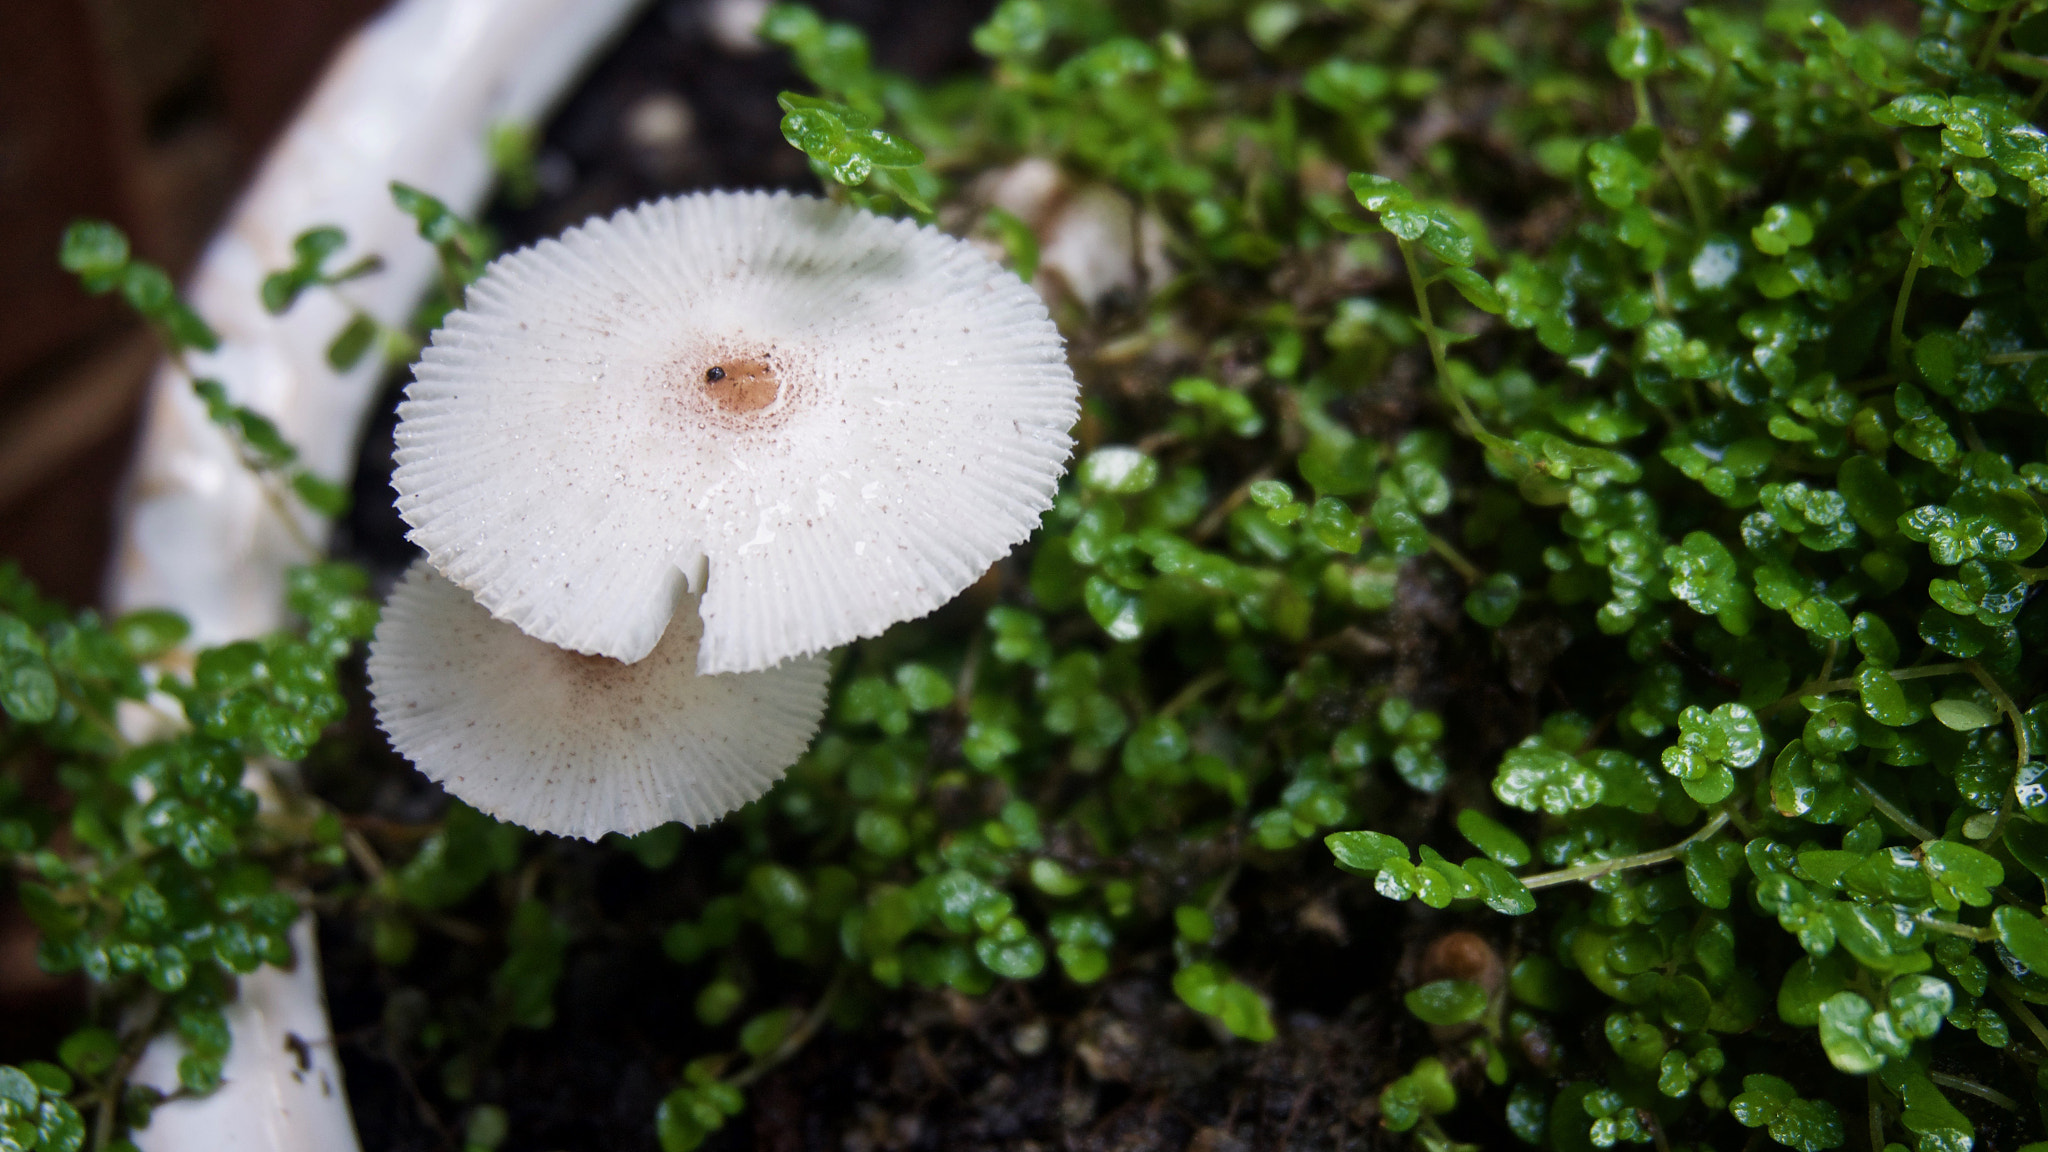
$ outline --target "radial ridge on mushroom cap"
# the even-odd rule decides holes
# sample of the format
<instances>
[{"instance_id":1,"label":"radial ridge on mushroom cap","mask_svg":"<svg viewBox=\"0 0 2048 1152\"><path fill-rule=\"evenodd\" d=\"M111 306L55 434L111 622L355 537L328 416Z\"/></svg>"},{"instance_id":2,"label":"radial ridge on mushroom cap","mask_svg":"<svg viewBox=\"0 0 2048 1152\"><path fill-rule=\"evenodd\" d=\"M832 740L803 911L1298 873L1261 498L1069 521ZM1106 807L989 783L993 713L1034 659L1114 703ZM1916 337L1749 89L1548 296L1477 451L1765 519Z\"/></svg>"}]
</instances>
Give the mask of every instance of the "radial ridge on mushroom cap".
<instances>
[{"instance_id":1,"label":"radial ridge on mushroom cap","mask_svg":"<svg viewBox=\"0 0 2048 1152\"><path fill-rule=\"evenodd\" d=\"M672 820L695 826L715 820L765 793L805 751L824 711L829 668L823 657L804 656L765 671L708 676L695 671L700 625L689 595L654 652L632 665L550 646L489 615L472 597L419 561L389 598L370 650L368 668L375 713L395 748L448 791L493 817L545 831L593 840L610 831L631 835Z\"/></svg>"},{"instance_id":2,"label":"radial ridge on mushroom cap","mask_svg":"<svg viewBox=\"0 0 2048 1152\"><path fill-rule=\"evenodd\" d=\"M702 592L702 672L751 671L868 636L939 607L1027 537L1051 503L1070 452L1079 399L1057 330L1030 288L963 242L933 229L787 193L706 193L647 203L495 261L432 341L401 408L395 481L399 508L434 565L500 618L549 643L632 662L653 650L684 591Z\"/></svg>"}]
</instances>

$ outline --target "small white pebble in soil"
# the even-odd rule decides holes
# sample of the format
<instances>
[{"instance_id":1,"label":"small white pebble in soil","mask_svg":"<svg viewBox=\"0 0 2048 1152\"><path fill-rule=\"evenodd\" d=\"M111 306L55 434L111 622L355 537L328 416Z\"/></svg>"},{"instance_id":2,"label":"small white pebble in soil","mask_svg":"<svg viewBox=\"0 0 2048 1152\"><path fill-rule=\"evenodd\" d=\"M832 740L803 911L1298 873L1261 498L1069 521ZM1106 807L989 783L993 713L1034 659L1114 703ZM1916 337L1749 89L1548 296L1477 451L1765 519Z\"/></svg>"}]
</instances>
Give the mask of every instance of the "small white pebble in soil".
<instances>
[{"instance_id":1,"label":"small white pebble in soil","mask_svg":"<svg viewBox=\"0 0 2048 1152\"><path fill-rule=\"evenodd\" d=\"M1093 1120L1096 1113L1096 1095L1092 1088L1077 1085L1070 1086L1063 1091L1060 1103L1060 1113L1062 1124L1069 1128L1078 1128Z\"/></svg>"},{"instance_id":2,"label":"small white pebble in soil","mask_svg":"<svg viewBox=\"0 0 2048 1152\"><path fill-rule=\"evenodd\" d=\"M694 114L688 103L678 94L664 91L651 93L637 100L629 106L625 114L623 127L626 141L631 147L650 153L672 155L680 151L688 141L694 129Z\"/></svg>"},{"instance_id":3,"label":"small white pebble in soil","mask_svg":"<svg viewBox=\"0 0 2048 1152\"><path fill-rule=\"evenodd\" d=\"M715 44L727 52L736 55L750 55L760 51L766 46L756 33L769 7L769 0L710 0L704 13L705 24Z\"/></svg>"},{"instance_id":4,"label":"small white pebble in soil","mask_svg":"<svg viewBox=\"0 0 2048 1152\"><path fill-rule=\"evenodd\" d=\"M1014 1031L1011 1042L1014 1049L1020 1056L1033 1057L1043 1052L1048 1046L1050 1039L1050 1028L1046 1021L1041 1018L1031 1020L1021 1025Z\"/></svg>"}]
</instances>

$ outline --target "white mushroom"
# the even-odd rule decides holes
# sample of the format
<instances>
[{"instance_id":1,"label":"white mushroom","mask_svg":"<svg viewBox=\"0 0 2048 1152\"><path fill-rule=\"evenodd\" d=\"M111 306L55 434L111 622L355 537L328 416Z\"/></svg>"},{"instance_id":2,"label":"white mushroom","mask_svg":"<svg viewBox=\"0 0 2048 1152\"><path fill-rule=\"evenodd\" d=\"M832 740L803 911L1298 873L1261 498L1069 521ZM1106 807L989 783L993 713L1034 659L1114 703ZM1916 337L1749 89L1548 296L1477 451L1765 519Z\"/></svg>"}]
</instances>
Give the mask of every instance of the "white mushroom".
<instances>
[{"instance_id":1,"label":"white mushroom","mask_svg":"<svg viewBox=\"0 0 2048 1152\"><path fill-rule=\"evenodd\" d=\"M399 414L397 504L434 565L500 618L547 642L632 663L654 649L685 591L702 592L701 673L752 671L868 636L938 608L1028 536L1051 501L1071 448L1078 390L1044 306L1028 287L961 241L934 230L802 196L714 193L654 201L496 261L427 349Z\"/></svg>"},{"instance_id":2,"label":"white mushroom","mask_svg":"<svg viewBox=\"0 0 2048 1152\"><path fill-rule=\"evenodd\" d=\"M1127 195L1106 184L1079 181L1045 158L1031 157L985 175L977 189L983 198L1023 220L1038 237L1039 273L1033 285L1050 302L1061 288L1086 310L1098 309L1115 293L1128 293L1138 297L1169 282L1175 272L1166 250L1167 228L1155 212L1138 210Z\"/></svg>"},{"instance_id":3,"label":"white mushroom","mask_svg":"<svg viewBox=\"0 0 2048 1152\"><path fill-rule=\"evenodd\" d=\"M389 599L371 647L368 667L376 715L395 748L455 795L494 817L545 831L591 839L613 831L630 835L672 820L696 826L716 819L765 793L806 749L824 710L829 666L822 657L799 657L766 671L708 676L696 673L701 626L689 596L661 642L646 659L630 665L547 645L492 617L461 589L439 576L423 561L415 564Z\"/></svg>"}]
</instances>

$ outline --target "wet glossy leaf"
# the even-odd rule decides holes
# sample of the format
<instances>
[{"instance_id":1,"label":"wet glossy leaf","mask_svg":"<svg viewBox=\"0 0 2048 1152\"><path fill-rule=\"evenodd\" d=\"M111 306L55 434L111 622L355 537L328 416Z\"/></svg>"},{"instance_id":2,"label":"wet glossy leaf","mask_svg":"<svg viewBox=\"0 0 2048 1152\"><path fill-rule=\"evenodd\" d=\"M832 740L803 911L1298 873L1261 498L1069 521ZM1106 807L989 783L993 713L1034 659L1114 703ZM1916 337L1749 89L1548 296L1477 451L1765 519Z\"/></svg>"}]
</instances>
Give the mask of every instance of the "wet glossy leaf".
<instances>
[{"instance_id":1,"label":"wet glossy leaf","mask_svg":"<svg viewBox=\"0 0 2048 1152\"><path fill-rule=\"evenodd\" d=\"M1890 673L1875 667L1867 667L1857 675L1858 689L1865 712L1880 723L1896 728L1916 723L1926 715L1926 710L1911 700L1902 686Z\"/></svg>"},{"instance_id":2,"label":"wet glossy leaf","mask_svg":"<svg viewBox=\"0 0 2048 1152\"><path fill-rule=\"evenodd\" d=\"M1832 1064L1845 1074L1860 1075L1876 1071L1887 1059L1871 1043L1868 1030L1874 1011L1868 1001L1856 993L1844 990L1820 1004L1819 1029L1822 1046Z\"/></svg>"},{"instance_id":3,"label":"wet glossy leaf","mask_svg":"<svg viewBox=\"0 0 2048 1152\"><path fill-rule=\"evenodd\" d=\"M1478 582L1466 596L1465 605L1467 614L1475 621L1485 626L1496 628L1503 626L1512 618L1521 601L1522 593L1519 581L1510 573L1496 573Z\"/></svg>"},{"instance_id":4,"label":"wet glossy leaf","mask_svg":"<svg viewBox=\"0 0 2048 1152\"><path fill-rule=\"evenodd\" d=\"M1725 627L1738 634L1747 631L1751 596L1741 580L1732 552L1720 540L1704 532L1695 531L1687 535L1682 542L1665 549L1663 560L1671 572L1669 591L1703 614L1717 616Z\"/></svg>"},{"instance_id":5,"label":"wet glossy leaf","mask_svg":"<svg viewBox=\"0 0 2048 1152\"><path fill-rule=\"evenodd\" d=\"M1767 1128L1770 1137L1779 1144L1806 1152L1822 1152L1842 1145L1845 1134L1841 1118L1833 1105L1823 1100L1803 1100L1789 1082L1769 1074L1749 1074L1742 1079L1743 1091L1730 1101L1730 1113L1747 1128Z\"/></svg>"},{"instance_id":6,"label":"wet glossy leaf","mask_svg":"<svg viewBox=\"0 0 2048 1152\"><path fill-rule=\"evenodd\" d=\"M1623 80L1632 81L1646 78L1665 66L1666 53L1662 37L1655 29L1643 25L1631 23L1608 42L1606 52L1609 63L1615 74Z\"/></svg>"},{"instance_id":7,"label":"wet glossy leaf","mask_svg":"<svg viewBox=\"0 0 2048 1152\"><path fill-rule=\"evenodd\" d=\"M1759 224L1751 229L1752 242L1759 251L1769 256L1784 256L1790 249L1804 246L1812 241L1814 233L1813 221L1810 215L1797 207L1780 203L1766 209Z\"/></svg>"},{"instance_id":8,"label":"wet glossy leaf","mask_svg":"<svg viewBox=\"0 0 2048 1152\"><path fill-rule=\"evenodd\" d=\"M1425 984L1406 993L1403 1001L1411 1013L1426 1023L1441 1026L1461 1025L1477 1021L1489 1005L1487 994L1479 984L1464 980L1446 979Z\"/></svg>"},{"instance_id":9,"label":"wet glossy leaf","mask_svg":"<svg viewBox=\"0 0 2048 1152\"><path fill-rule=\"evenodd\" d=\"M379 333L378 324L368 316L358 312L327 346L326 355L329 364L338 371L347 371L355 367L371 348Z\"/></svg>"},{"instance_id":10,"label":"wet glossy leaf","mask_svg":"<svg viewBox=\"0 0 2048 1152\"><path fill-rule=\"evenodd\" d=\"M1128 495L1142 492L1153 486L1159 478L1159 466L1155 460L1134 448L1119 445L1101 448L1090 454L1081 464L1080 475L1083 484L1091 488L1118 495Z\"/></svg>"},{"instance_id":11,"label":"wet glossy leaf","mask_svg":"<svg viewBox=\"0 0 2048 1152\"><path fill-rule=\"evenodd\" d=\"M2048 925L2044 925L2040 918L2012 905L2002 905L1993 912L1992 922L1999 935L2000 942L2023 964L2035 971L2048 973Z\"/></svg>"},{"instance_id":12,"label":"wet glossy leaf","mask_svg":"<svg viewBox=\"0 0 2048 1152\"><path fill-rule=\"evenodd\" d=\"M1112 638L1121 641L1134 641L1144 634L1146 617L1143 604L1139 595L1100 575L1089 576L1083 587L1083 599L1089 613L1100 627Z\"/></svg>"},{"instance_id":13,"label":"wet glossy leaf","mask_svg":"<svg viewBox=\"0 0 2048 1152\"><path fill-rule=\"evenodd\" d=\"M1923 866L1935 884L1936 902L1943 907L1952 911L1959 902L1974 907L1986 907L1992 902L1989 890L2004 882L2004 870L1996 859L1978 849L1953 841L1929 841L1922 846Z\"/></svg>"},{"instance_id":14,"label":"wet glossy leaf","mask_svg":"<svg viewBox=\"0 0 2048 1152\"><path fill-rule=\"evenodd\" d=\"M1546 745L1537 737L1532 737L1505 755L1494 783L1494 793L1503 803L1526 810L1563 815L1598 803L1605 791L1604 780L1572 755Z\"/></svg>"},{"instance_id":15,"label":"wet glossy leaf","mask_svg":"<svg viewBox=\"0 0 2048 1152\"><path fill-rule=\"evenodd\" d=\"M1506 305L1501 295L1491 282L1469 268L1463 267L1455 267L1444 270L1443 278L1454 287L1467 302L1487 313L1499 315L1505 310Z\"/></svg>"},{"instance_id":16,"label":"wet glossy leaf","mask_svg":"<svg viewBox=\"0 0 2048 1152\"><path fill-rule=\"evenodd\" d=\"M1336 552L1347 554L1356 553L1362 544L1364 522L1346 503L1333 496L1325 496L1318 499L1311 510L1308 519L1309 529L1320 543Z\"/></svg>"},{"instance_id":17,"label":"wet glossy leaf","mask_svg":"<svg viewBox=\"0 0 2048 1152\"><path fill-rule=\"evenodd\" d=\"M77 275L89 290L99 294L114 287L129 260L130 250L126 234L106 221L82 220L73 223L66 229L60 243L58 261L64 269Z\"/></svg>"},{"instance_id":18,"label":"wet glossy leaf","mask_svg":"<svg viewBox=\"0 0 2048 1152\"><path fill-rule=\"evenodd\" d=\"M1401 207L1411 201L1408 192L1397 182L1382 176L1370 174L1353 173L1348 178L1348 185L1359 203L1369 211L1377 214Z\"/></svg>"},{"instance_id":19,"label":"wet glossy leaf","mask_svg":"<svg viewBox=\"0 0 2048 1152\"><path fill-rule=\"evenodd\" d=\"M1456 826L1465 839L1495 862L1508 867L1520 867L1529 863L1532 857L1526 841L1502 824L1479 810L1467 808L1460 811L1456 818Z\"/></svg>"},{"instance_id":20,"label":"wet glossy leaf","mask_svg":"<svg viewBox=\"0 0 2048 1152\"><path fill-rule=\"evenodd\" d=\"M1934 717L1949 729L1959 731L1970 731L1997 723L1998 713L1993 709L1971 700L1955 698L1945 698L1934 702L1931 706Z\"/></svg>"},{"instance_id":21,"label":"wet glossy leaf","mask_svg":"<svg viewBox=\"0 0 2048 1152\"><path fill-rule=\"evenodd\" d=\"M1393 861L1407 862L1411 856L1408 847L1399 839L1382 833L1370 831L1351 831L1331 834L1325 838L1325 843L1340 865L1357 872L1368 873L1377 871Z\"/></svg>"}]
</instances>

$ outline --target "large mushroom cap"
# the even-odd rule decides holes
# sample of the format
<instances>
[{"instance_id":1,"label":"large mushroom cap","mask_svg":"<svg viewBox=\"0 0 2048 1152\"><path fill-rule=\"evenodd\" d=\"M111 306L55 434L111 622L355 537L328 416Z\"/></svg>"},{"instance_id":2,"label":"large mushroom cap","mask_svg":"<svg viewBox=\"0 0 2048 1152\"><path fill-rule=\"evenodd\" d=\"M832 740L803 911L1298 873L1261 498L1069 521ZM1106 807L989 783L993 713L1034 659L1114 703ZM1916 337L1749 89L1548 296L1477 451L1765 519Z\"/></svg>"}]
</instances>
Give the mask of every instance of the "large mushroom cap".
<instances>
[{"instance_id":1,"label":"large mushroom cap","mask_svg":"<svg viewBox=\"0 0 2048 1152\"><path fill-rule=\"evenodd\" d=\"M1052 499L1071 448L1078 393L1054 325L1030 288L961 241L931 229L789 194L711 193L658 201L590 223L493 263L427 349L401 411L395 481L400 509L435 566L500 618L556 645L633 662L653 650L685 589L702 592L702 672L751 671L867 636L937 608L1030 534Z\"/></svg>"},{"instance_id":2,"label":"large mushroom cap","mask_svg":"<svg viewBox=\"0 0 2048 1152\"><path fill-rule=\"evenodd\" d=\"M551 646L493 618L467 594L419 561L391 594L371 647L368 668L375 712L395 748L448 790L488 815L540 830L592 839L611 831L632 835L672 820L696 826L716 819L765 793L805 751L824 711L828 669L823 657L801 657L762 672L705 676L695 672L700 625L690 599L649 657L632 665Z\"/></svg>"}]
</instances>

